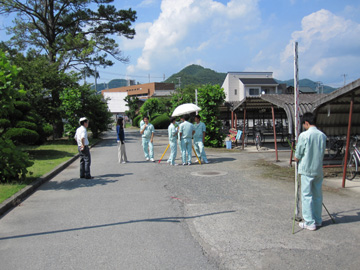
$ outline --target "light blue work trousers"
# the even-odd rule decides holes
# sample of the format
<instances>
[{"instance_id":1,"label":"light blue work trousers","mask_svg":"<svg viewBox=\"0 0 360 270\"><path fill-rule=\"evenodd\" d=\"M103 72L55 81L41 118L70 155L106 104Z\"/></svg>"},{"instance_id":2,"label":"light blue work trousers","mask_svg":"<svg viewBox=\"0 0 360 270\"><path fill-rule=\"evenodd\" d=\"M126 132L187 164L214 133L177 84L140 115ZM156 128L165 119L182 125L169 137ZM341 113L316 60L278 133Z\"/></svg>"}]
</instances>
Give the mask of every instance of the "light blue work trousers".
<instances>
[{"instance_id":1,"label":"light blue work trousers","mask_svg":"<svg viewBox=\"0 0 360 270\"><path fill-rule=\"evenodd\" d=\"M321 224L322 222L322 202L323 198L322 191L322 187L323 177L315 176L311 176L301 175L301 182L302 204L302 215L306 225Z\"/></svg>"},{"instance_id":2,"label":"light blue work trousers","mask_svg":"<svg viewBox=\"0 0 360 270\"><path fill-rule=\"evenodd\" d=\"M183 163L186 163L186 152L187 154L187 163L191 163L192 153L192 139L190 138L185 138L181 140L182 160Z\"/></svg>"},{"instance_id":3,"label":"light blue work trousers","mask_svg":"<svg viewBox=\"0 0 360 270\"><path fill-rule=\"evenodd\" d=\"M146 158L150 158L148 159L154 158L153 143L150 142L150 139L144 138L142 138L142 144L145 157Z\"/></svg>"},{"instance_id":4,"label":"light blue work trousers","mask_svg":"<svg viewBox=\"0 0 360 270\"><path fill-rule=\"evenodd\" d=\"M200 160L201 161L205 161L206 163L207 159L206 154L204 149L204 145L202 139L203 138L194 138L194 148L197 155Z\"/></svg>"},{"instance_id":5,"label":"light blue work trousers","mask_svg":"<svg viewBox=\"0 0 360 270\"><path fill-rule=\"evenodd\" d=\"M173 141L171 141L169 142L170 146L170 150L171 150L170 156L168 160L168 163L171 163L173 166L175 163L175 161L177 153L177 140Z\"/></svg>"}]
</instances>

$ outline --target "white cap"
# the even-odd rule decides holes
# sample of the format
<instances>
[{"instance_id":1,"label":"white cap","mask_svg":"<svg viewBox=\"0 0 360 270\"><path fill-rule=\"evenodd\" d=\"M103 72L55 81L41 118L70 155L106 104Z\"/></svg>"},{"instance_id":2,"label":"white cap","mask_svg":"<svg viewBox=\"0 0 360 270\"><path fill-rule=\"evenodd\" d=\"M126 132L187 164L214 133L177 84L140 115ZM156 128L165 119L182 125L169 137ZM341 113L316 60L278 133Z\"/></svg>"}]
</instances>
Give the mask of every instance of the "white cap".
<instances>
[{"instance_id":1,"label":"white cap","mask_svg":"<svg viewBox=\"0 0 360 270\"><path fill-rule=\"evenodd\" d=\"M83 122L81 121L89 120L85 117L81 117L83 118L80 118L79 123Z\"/></svg>"}]
</instances>

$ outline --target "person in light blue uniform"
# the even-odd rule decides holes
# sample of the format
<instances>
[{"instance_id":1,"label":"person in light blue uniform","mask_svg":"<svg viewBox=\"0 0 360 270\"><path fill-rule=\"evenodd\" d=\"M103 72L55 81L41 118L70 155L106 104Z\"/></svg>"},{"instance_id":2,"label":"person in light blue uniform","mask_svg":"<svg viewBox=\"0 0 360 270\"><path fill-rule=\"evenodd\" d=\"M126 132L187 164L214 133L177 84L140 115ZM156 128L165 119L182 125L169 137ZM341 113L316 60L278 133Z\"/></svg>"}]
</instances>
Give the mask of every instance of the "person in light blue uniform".
<instances>
[{"instance_id":1,"label":"person in light blue uniform","mask_svg":"<svg viewBox=\"0 0 360 270\"><path fill-rule=\"evenodd\" d=\"M187 121L189 118L188 114L187 116L182 116L181 120L183 121L179 128L180 138L182 146L181 145L182 151L182 161L183 165L186 165L186 153L187 155L187 164L191 166L192 148L192 137L195 132L194 125Z\"/></svg>"},{"instance_id":2,"label":"person in light blue uniform","mask_svg":"<svg viewBox=\"0 0 360 270\"><path fill-rule=\"evenodd\" d=\"M298 142L296 146L295 159L298 163L298 172L301 176L302 211L304 222L299 223L299 227L313 231L322 225L322 199L323 165L323 161L326 144L326 135L317 129L315 125L315 116L311 113L305 113L302 117L301 121L304 128L306 130L299 135Z\"/></svg>"},{"instance_id":3,"label":"person in light blue uniform","mask_svg":"<svg viewBox=\"0 0 360 270\"><path fill-rule=\"evenodd\" d=\"M176 127L175 126L176 121L175 118L171 118L170 120L171 122L168 128L168 134L170 147L171 153L169 158L168 161L169 164L175 166L175 161L177 153L177 137L178 131Z\"/></svg>"},{"instance_id":4,"label":"person in light blue uniform","mask_svg":"<svg viewBox=\"0 0 360 270\"><path fill-rule=\"evenodd\" d=\"M206 131L206 127L204 123L200 121L201 117L198 115L195 116L195 121L196 123L194 125L195 130L194 137L194 147L197 155L200 161L202 161L205 163L209 163L207 159L206 154L204 148L204 143Z\"/></svg>"},{"instance_id":5,"label":"person in light blue uniform","mask_svg":"<svg viewBox=\"0 0 360 270\"><path fill-rule=\"evenodd\" d=\"M153 140L154 135L154 131L155 131L154 127L150 122L149 124L149 119L146 115L143 119L144 123L140 128L140 132L142 135L142 144L145 157L147 161L151 160L150 161L154 162Z\"/></svg>"}]
</instances>

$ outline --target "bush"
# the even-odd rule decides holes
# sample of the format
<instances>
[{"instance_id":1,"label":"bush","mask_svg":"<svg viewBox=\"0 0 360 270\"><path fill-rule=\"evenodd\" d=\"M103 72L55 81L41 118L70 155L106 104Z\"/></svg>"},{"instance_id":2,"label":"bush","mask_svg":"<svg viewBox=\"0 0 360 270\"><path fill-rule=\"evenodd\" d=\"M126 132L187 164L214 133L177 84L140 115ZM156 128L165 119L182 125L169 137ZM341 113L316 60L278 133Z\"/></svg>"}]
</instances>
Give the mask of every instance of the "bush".
<instances>
[{"instance_id":1,"label":"bush","mask_svg":"<svg viewBox=\"0 0 360 270\"><path fill-rule=\"evenodd\" d=\"M155 118L151 123L154 125L155 129L163 129L168 128L168 127L170 123L170 119L166 112L163 114Z\"/></svg>"},{"instance_id":2,"label":"bush","mask_svg":"<svg viewBox=\"0 0 360 270\"><path fill-rule=\"evenodd\" d=\"M10 127L11 123L8 119L0 119L0 129L6 129L4 128Z\"/></svg>"},{"instance_id":3,"label":"bush","mask_svg":"<svg viewBox=\"0 0 360 270\"><path fill-rule=\"evenodd\" d=\"M34 123L26 121L20 121L16 123L16 127L19 128L23 128L31 130L35 130L37 129L37 125Z\"/></svg>"},{"instance_id":4,"label":"bush","mask_svg":"<svg viewBox=\"0 0 360 270\"><path fill-rule=\"evenodd\" d=\"M15 143L34 144L39 138L39 134L35 131L24 128L11 128L5 132L4 137L11 140Z\"/></svg>"},{"instance_id":5,"label":"bush","mask_svg":"<svg viewBox=\"0 0 360 270\"><path fill-rule=\"evenodd\" d=\"M5 140L0 137L0 152L1 156L0 165L0 182L3 183L25 179L27 172L28 172L26 168L34 164L29 159L28 154L18 150L11 140Z\"/></svg>"},{"instance_id":6,"label":"bush","mask_svg":"<svg viewBox=\"0 0 360 270\"><path fill-rule=\"evenodd\" d=\"M139 115L137 116L133 119L132 126L137 127L139 127L139 124L142 118L142 117L143 116Z\"/></svg>"}]
</instances>

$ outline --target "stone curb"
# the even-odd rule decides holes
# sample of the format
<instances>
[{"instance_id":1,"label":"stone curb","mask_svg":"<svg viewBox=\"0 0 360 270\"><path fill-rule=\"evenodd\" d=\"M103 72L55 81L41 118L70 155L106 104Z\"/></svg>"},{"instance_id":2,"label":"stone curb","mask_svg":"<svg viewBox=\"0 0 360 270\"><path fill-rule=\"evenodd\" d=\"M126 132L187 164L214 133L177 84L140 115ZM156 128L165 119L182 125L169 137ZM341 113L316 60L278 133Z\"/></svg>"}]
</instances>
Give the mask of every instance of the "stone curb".
<instances>
[{"instance_id":1,"label":"stone curb","mask_svg":"<svg viewBox=\"0 0 360 270\"><path fill-rule=\"evenodd\" d=\"M7 212L13 208L17 206L28 197L37 190L38 186L39 187L46 182L50 180L76 160L79 156L79 154L76 154L75 156L64 162L53 169L53 170L46 174L40 177L32 183L28 185L9 198L4 201L0 204L0 218ZM90 149L100 142L101 140L91 146L90 145Z\"/></svg>"}]
</instances>

